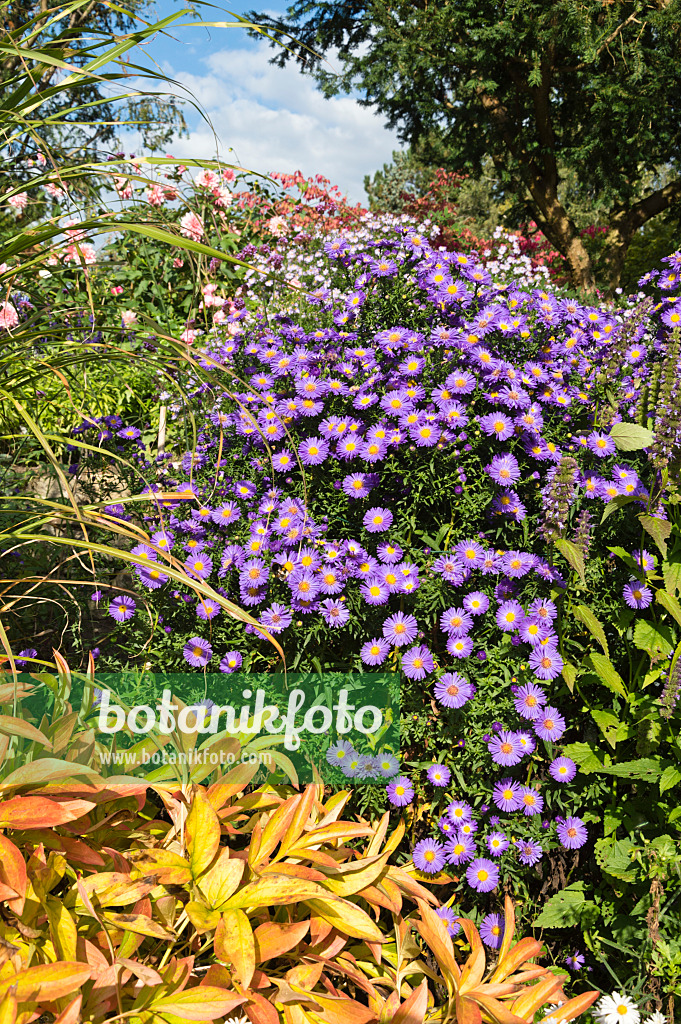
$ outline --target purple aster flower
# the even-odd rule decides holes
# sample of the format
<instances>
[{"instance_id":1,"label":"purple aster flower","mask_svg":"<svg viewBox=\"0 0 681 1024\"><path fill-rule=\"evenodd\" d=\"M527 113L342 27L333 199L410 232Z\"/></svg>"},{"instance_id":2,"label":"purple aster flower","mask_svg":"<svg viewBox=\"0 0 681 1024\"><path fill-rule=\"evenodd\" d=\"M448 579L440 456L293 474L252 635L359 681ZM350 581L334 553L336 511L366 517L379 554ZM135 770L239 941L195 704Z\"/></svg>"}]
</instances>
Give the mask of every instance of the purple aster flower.
<instances>
[{"instance_id":1,"label":"purple aster flower","mask_svg":"<svg viewBox=\"0 0 681 1024\"><path fill-rule=\"evenodd\" d=\"M346 624L350 618L350 612L346 605L340 601L329 598L321 602L322 615L327 624L332 627L337 628Z\"/></svg>"},{"instance_id":2,"label":"purple aster flower","mask_svg":"<svg viewBox=\"0 0 681 1024\"><path fill-rule=\"evenodd\" d=\"M449 768L441 764L432 764L427 770L427 776L431 784L437 787L446 787L449 783L451 776L451 772Z\"/></svg>"},{"instance_id":3,"label":"purple aster flower","mask_svg":"<svg viewBox=\"0 0 681 1024\"><path fill-rule=\"evenodd\" d=\"M604 458L616 453L616 446L614 440L608 435L595 431L587 436L587 445L590 451L599 457Z\"/></svg>"},{"instance_id":4,"label":"purple aster flower","mask_svg":"<svg viewBox=\"0 0 681 1024\"><path fill-rule=\"evenodd\" d=\"M528 615L541 621L548 623L552 622L557 616L557 608L553 601L546 599L542 599L538 598L531 603L528 609Z\"/></svg>"},{"instance_id":5,"label":"purple aster flower","mask_svg":"<svg viewBox=\"0 0 681 1024\"><path fill-rule=\"evenodd\" d=\"M367 482L370 475L362 473L355 473L347 476L343 479L342 486L344 493L351 498L365 498L369 495L371 488Z\"/></svg>"},{"instance_id":6,"label":"purple aster flower","mask_svg":"<svg viewBox=\"0 0 681 1024\"><path fill-rule=\"evenodd\" d=\"M473 624L472 616L466 612L463 608L449 608L441 615L440 623L442 630L448 634L460 637L468 633Z\"/></svg>"},{"instance_id":7,"label":"purple aster flower","mask_svg":"<svg viewBox=\"0 0 681 1024\"><path fill-rule=\"evenodd\" d=\"M389 529L393 521L393 513L388 509L376 507L369 510L363 517L363 523L369 533L383 532Z\"/></svg>"},{"instance_id":8,"label":"purple aster flower","mask_svg":"<svg viewBox=\"0 0 681 1024\"><path fill-rule=\"evenodd\" d=\"M578 971L584 966L585 958L577 949L573 954L565 956L565 962L568 968L572 971Z\"/></svg>"},{"instance_id":9,"label":"purple aster flower","mask_svg":"<svg viewBox=\"0 0 681 1024\"><path fill-rule=\"evenodd\" d=\"M483 547L476 540L467 539L456 544L455 552L463 566L469 569L473 569L480 568L484 562L486 553Z\"/></svg>"},{"instance_id":10,"label":"purple aster flower","mask_svg":"<svg viewBox=\"0 0 681 1024\"><path fill-rule=\"evenodd\" d=\"M626 603L630 608L637 609L645 609L650 605L653 596L651 589L647 586L640 583L633 578L623 589L623 595Z\"/></svg>"},{"instance_id":11,"label":"purple aster flower","mask_svg":"<svg viewBox=\"0 0 681 1024\"><path fill-rule=\"evenodd\" d=\"M211 644L207 641L198 637L192 637L185 645L183 649L183 655L186 661L193 667L203 667L210 662L213 653Z\"/></svg>"},{"instance_id":12,"label":"purple aster flower","mask_svg":"<svg viewBox=\"0 0 681 1024\"><path fill-rule=\"evenodd\" d=\"M230 651L221 659L219 667L221 672L225 674L230 674L236 671L241 667L243 659L241 654L236 651Z\"/></svg>"},{"instance_id":13,"label":"purple aster flower","mask_svg":"<svg viewBox=\"0 0 681 1024\"><path fill-rule=\"evenodd\" d=\"M466 680L459 674L455 672L450 672L442 675L435 685L434 694L438 703L447 708L460 708L475 695L475 686Z\"/></svg>"},{"instance_id":14,"label":"purple aster flower","mask_svg":"<svg viewBox=\"0 0 681 1024\"><path fill-rule=\"evenodd\" d=\"M548 741L554 741L560 738L563 734L565 730L565 721L556 708L550 706L541 709L540 713L533 722L534 730L539 738Z\"/></svg>"},{"instance_id":15,"label":"purple aster flower","mask_svg":"<svg viewBox=\"0 0 681 1024\"><path fill-rule=\"evenodd\" d=\"M269 608L264 610L260 615L260 620L263 626L272 634L278 634L290 626L292 622L292 612L285 606L275 602Z\"/></svg>"},{"instance_id":16,"label":"purple aster flower","mask_svg":"<svg viewBox=\"0 0 681 1024\"><path fill-rule=\"evenodd\" d=\"M418 625L417 621L413 615L397 612L385 620L383 627L383 634L385 639L396 646L401 647L413 642L418 632Z\"/></svg>"},{"instance_id":17,"label":"purple aster flower","mask_svg":"<svg viewBox=\"0 0 681 1024\"><path fill-rule=\"evenodd\" d=\"M386 792L391 805L401 807L410 804L414 795L414 789L409 779L403 776L400 776L390 782L386 787Z\"/></svg>"},{"instance_id":18,"label":"purple aster flower","mask_svg":"<svg viewBox=\"0 0 681 1024\"><path fill-rule=\"evenodd\" d=\"M520 792L520 796L522 803L523 813L527 816L533 816L542 812L544 805L544 800L537 790L527 786L522 786Z\"/></svg>"},{"instance_id":19,"label":"purple aster flower","mask_svg":"<svg viewBox=\"0 0 681 1024\"><path fill-rule=\"evenodd\" d=\"M479 418L478 423L483 432L489 436L493 436L499 440L506 440L513 435L514 427L514 421L508 416L498 412L494 412Z\"/></svg>"},{"instance_id":20,"label":"purple aster flower","mask_svg":"<svg viewBox=\"0 0 681 1024\"><path fill-rule=\"evenodd\" d=\"M402 670L407 678L420 680L425 678L425 676L434 670L434 665L432 656L429 650L425 646L418 645L409 649L402 655L401 664Z\"/></svg>"},{"instance_id":21,"label":"purple aster flower","mask_svg":"<svg viewBox=\"0 0 681 1024\"><path fill-rule=\"evenodd\" d=\"M524 620L521 624L519 630L520 639L525 642L529 643L535 647L541 644L545 645L548 640L554 636L550 627L540 619L528 616Z\"/></svg>"},{"instance_id":22,"label":"purple aster flower","mask_svg":"<svg viewBox=\"0 0 681 1024\"><path fill-rule=\"evenodd\" d=\"M499 949L502 943L505 927L504 919L497 913L490 913L485 916L480 924L479 933L482 940L486 945L493 949Z\"/></svg>"},{"instance_id":23,"label":"purple aster flower","mask_svg":"<svg viewBox=\"0 0 681 1024\"><path fill-rule=\"evenodd\" d=\"M447 814L450 820L458 826L460 826L465 822L472 820L472 808L468 802L456 800L450 803L447 808Z\"/></svg>"},{"instance_id":24,"label":"purple aster flower","mask_svg":"<svg viewBox=\"0 0 681 1024\"><path fill-rule=\"evenodd\" d=\"M293 598L299 601L312 601L319 593L320 587L318 579L309 572L296 570L292 573L287 582L291 590Z\"/></svg>"},{"instance_id":25,"label":"purple aster flower","mask_svg":"<svg viewBox=\"0 0 681 1024\"><path fill-rule=\"evenodd\" d=\"M571 849L577 849L583 846L587 842L588 836L588 832L582 820L577 817L569 817L564 820L557 823L557 836L564 848Z\"/></svg>"},{"instance_id":26,"label":"purple aster flower","mask_svg":"<svg viewBox=\"0 0 681 1024\"><path fill-rule=\"evenodd\" d=\"M499 831L494 831L487 837L486 842L489 852L492 856L497 857L501 856L508 848L510 844L508 839L504 833Z\"/></svg>"},{"instance_id":27,"label":"purple aster flower","mask_svg":"<svg viewBox=\"0 0 681 1024\"><path fill-rule=\"evenodd\" d=\"M471 615L475 616L483 614L488 610L490 602L486 594L478 591L474 591L463 599L463 606Z\"/></svg>"},{"instance_id":28,"label":"purple aster flower","mask_svg":"<svg viewBox=\"0 0 681 1024\"><path fill-rule=\"evenodd\" d=\"M532 719L536 718L546 701L545 694L538 685L531 682L517 688L515 693L514 704L516 711L523 717L527 719Z\"/></svg>"},{"instance_id":29,"label":"purple aster flower","mask_svg":"<svg viewBox=\"0 0 681 1024\"><path fill-rule=\"evenodd\" d=\"M162 572L160 568L153 564L137 567L135 571L141 583L146 587L150 589L157 589L163 586L168 580L168 576Z\"/></svg>"},{"instance_id":30,"label":"purple aster flower","mask_svg":"<svg viewBox=\"0 0 681 1024\"><path fill-rule=\"evenodd\" d=\"M554 647L546 647L541 646L534 648L529 658L529 666L537 677L544 680L551 680L556 678L560 675L564 665L562 657Z\"/></svg>"},{"instance_id":31,"label":"purple aster flower","mask_svg":"<svg viewBox=\"0 0 681 1024\"><path fill-rule=\"evenodd\" d=\"M433 572L441 576L448 581L457 585L463 582L465 575L464 567L458 556L441 556L433 563Z\"/></svg>"},{"instance_id":32,"label":"purple aster flower","mask_svg":"<svg viewBox=\"0 0 681 1024\"><path fill-rule=\"evenodd\" d=\"M522 840L516 844L518 852L519 859L521 863L528 866L532 866L542 858L543 850L540 844L532 840Z\"/></svg>"},{"instance_id":33,"label":"purple aster flower","mask_svg":"<svg viewBox=\"0 0 681 1024\"><path fill-rule=\"evenodd\" d=\"M502 780L495 785L493 791L493 800L496 806L505 811L510 812L518 810L522 807L522 803L520 791L520 786L515 782L508 778Z\"/></svg>"},{"instance_id":34,"label":"purple aster flower","mask_svg":"<svg viewBox=\"0 0 681 1024\"><path fill-rule=\"evenodd\" d=\"M318 465L325 461L329 454L330 450L329 444L325 439L318 437L312 437L305 440L299 445L298 452L300 460L303 465Z\"/></svg>"},{"instance_id":35,"label":"purple aster flower","mask_svg":"<svg viewBox=\"0 0 681 1024\"><path fill-rule=\"evenodd\" d=\"M456 865L466 863L472 859L476 850L476 846L472 837L458 834L446 842L445 849L447 863Z\"/></svg>"},{"instance_id":36,"label":"purple aster flower","mask_svg":"<svg viewBox=\"0 0 681 1024\"><path fill-rule=\"evenodd\" d=\"M555 781L567 783L571 781L575 776L577 771L577 767L574 761L568 757L564 756L560 756L552 761L549 767L549 773Z\"/></svg>"},{"instance_id":37,"label":"purple aster flower","mask_svg":"<svg viewBox=\"0 0 681 1024\"><path fill-rule=\"evenodd\" d=\"M386 541L378 545L377 550L378 559L384 564L393 565L401 561L403 554L402 548L398 545Z\"/></svg>"},{"instance_id":38,"label":"purple aster flower","mask_svg":"<svg viewBox=\"0 0 681 1024\"><path fill-rule=\"evenodd\" d=\"M502 731L497 735L492 738L488 744L488 749L491 755L493 761L497 764L507 767L517 764L522 760L523 751L513 732Z\"/></svg>"},{"instance_id":39,"label":"purple aster flower","mask_svg":"<svg viewBox=\"0 0 681 1024\"><path fill-rule=\"evenodd\" d=\"M196 614L198 618L204 621L209 621L219 615L221 611L220 605L211 599L200 597L196 609Z\"/></svg>"},{"instance_id":40,"label":"purple aster flower","mask_svg":"<svg viewBox=\"0 0 681 1024\"><path fill-rule=\"evenodd\" d=\"M506 632L515 632L523 621L525 617L524 610L518 601L514 600L508 600L501 603L496 613L496 621L498 626Z\"/></svg>"},{"instance_id":41,"label":"purple aster flower","mask_svg":"<svg viewBox=\"0 0 681 1024\"><path fill-rule=\"evenodd\" d=\"M126 595L122 595L113 599L110 603L109 608L109 615L118 622L123 622L129 620L134 615L136 607L136 602L131 598Z\"/></svg>"},{"instance_id":42,"label":"purple aster flower","mask_svg":"<svg viewBox=\"0 0 681 1024\"><path fill-rule=\"evenodd\" d=\"M360 587L360 593L364 600L370 605L384 605L389 599L390 591L388 586L385 581L375 575L364 582Z\"/></svg>"},{"instance_id":43,"label":"purple aster flower","mask_svg":"<svg viewBox=\"0 0 681 1024\"><path fill-rule=\"evenodd\" d=\"M491 463L486 467L486 471L493 480L497 483L507 487L519 480L521 475L519 465L515 457L511 454L495 455Z\"/></svg>"},{"instance_id":44,"label":"purple aster flower","mask_svg":"<svg viewBox=\"0 0 681 1024\"><path fill-rule=\"evenodd\" d=\"M436 909L435 913L446 923L449 935L453 937L457 935L461 928L461 927L457 920L457 915L453 909L449 907L443 906Z\"/></svg>"},{"instance_id":45,"label":"purple aster flower","mask_svg":"<svg viewBox=\"0 0 681 1024\"><path fill-rule=\"evenodd\" d=\"M26 663L26 659L33 659L37 658L37 650L32 648L21 650L15 658L15 663L16 667L23 667Z\"/></svg>"},{"instance_id":46,"label":"purple aster flower","mask_svg":"<svg viewBox=\"0 0 681 1024\"><path fill-rule=\"evenodd\" d=\"M492 861L486 858L478 857L473 860L468 866L466 873L466 878L469 886L478 892L490 892L497 886L499 879L499 871L497 865Z\"/></svg>"},{"instance_id":47,"label":"purple aster flower","mask_svg":"<svg viewBox=\"0 0 681 1024\"><path fill-rule=\"evenodd\" d=\"M360 657L363 663L373 666L381 664L385 660L390 650L390 644L384 639L374 638L363 645L360 652Z\"/></svg>"},{"instance_id":48,"label":"purple aster flower","mask_svg":"<svg viewBox=\"0 0 681 1024\"><path fill-rule=\"evenodd\" d=\"M510 578L519 578L527 574L534 568L536 560L534 556L526 552L518 551L509 551L500 559L500 568Z\"/></svg>"},{"instance_id":49,"label":"purple aster flower","mask_svg":"<svg viewBox=\"0 0 681 1024\"><path fill-rule=\"evenodd\" d=\"M473 650L474 644L470 636L450 636L447 641L446 646L448 652L454 657L461 659L469 657Z\"/></svg>"},{"instance_id":50,"label":"purple aster flower","mask_svg":"<svg viewBox=\"0 0 681 1024\"><path fill-rule=\"evenodd\" d=\"M424 872L431 874L435 874L442 870L446 862L445 853L442 845L429 837L418 842L414 848L412 857L415 867Z\"/></svg>"},{"instance_id":51,"label":"purple aster flower","mask_svg":"<svg viewBox=\"0 0 681 1024\"><path fill-rule=\"evenodd\" d=\"M209 556L199 553L190 558L185 564L186 569L192 575L204 581L210 574L212 570L212 561Z\"/></svg>"}]
</instances>

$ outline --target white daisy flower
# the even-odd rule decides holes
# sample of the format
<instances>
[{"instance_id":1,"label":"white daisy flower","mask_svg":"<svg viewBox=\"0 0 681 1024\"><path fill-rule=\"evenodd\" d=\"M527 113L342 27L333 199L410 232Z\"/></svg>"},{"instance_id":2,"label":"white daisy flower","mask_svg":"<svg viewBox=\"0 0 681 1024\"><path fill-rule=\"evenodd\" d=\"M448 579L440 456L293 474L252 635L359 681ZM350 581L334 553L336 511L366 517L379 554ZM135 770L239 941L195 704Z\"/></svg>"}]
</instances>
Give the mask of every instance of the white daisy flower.
<instances>
[{"instance_id":1,"label":"white daisy flower","mask_svg":"<svg viewBox=\"0 0 681 1024\"><path fill-rule=\"evenodd\" d=\"M667 1018L661 1011L657 1010L652 1013L644 1022L644 1024L667 1024Z\"/></svg>"},{"instance_id":2,"label":"white daisy flower","mask_svg":"<svg viewBox=\"0 0 681 1024\"><path fill-rule=\"evenodd\" d=\"M627 996L614 991L611 996L603 996L596 1004L592 1013L595 1020L600 1024L640 1024L640 1013L634 1001Z\"/></svg>"}]
</instances>

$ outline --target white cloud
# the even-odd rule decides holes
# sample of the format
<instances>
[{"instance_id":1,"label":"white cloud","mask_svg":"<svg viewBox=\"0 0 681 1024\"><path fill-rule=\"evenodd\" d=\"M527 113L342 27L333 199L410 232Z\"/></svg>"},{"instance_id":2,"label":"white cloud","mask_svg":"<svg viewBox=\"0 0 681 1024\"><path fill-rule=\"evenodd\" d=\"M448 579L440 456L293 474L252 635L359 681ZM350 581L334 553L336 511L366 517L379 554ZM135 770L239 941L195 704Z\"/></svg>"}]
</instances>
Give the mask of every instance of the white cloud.
<instances>
[{"instance_id":1,"label":"white cloud","mask_svg":"<svg viewBox=\"0 0 681 1024\"><path fill-rule=\"evenodd\" d=\"M272 51L264 44L254 48L226 49L208 55L201 61L209 69L204 76L175 69L170 73L190 91L207 112L218 139L220 156L227 162L240 164L260 172L301 170L304 175L322 174L341 187L353 202L365 202L363 178L391 160L392 151L399 147L395 133L386 129L380 118L348 96L325 100L311 81L293 66L278 68L267 63ZM215 152L215 139L208 124L195 123L188 138L173 143L173 155L180 157L211 157Z\"/></svg>"}]
</instances>

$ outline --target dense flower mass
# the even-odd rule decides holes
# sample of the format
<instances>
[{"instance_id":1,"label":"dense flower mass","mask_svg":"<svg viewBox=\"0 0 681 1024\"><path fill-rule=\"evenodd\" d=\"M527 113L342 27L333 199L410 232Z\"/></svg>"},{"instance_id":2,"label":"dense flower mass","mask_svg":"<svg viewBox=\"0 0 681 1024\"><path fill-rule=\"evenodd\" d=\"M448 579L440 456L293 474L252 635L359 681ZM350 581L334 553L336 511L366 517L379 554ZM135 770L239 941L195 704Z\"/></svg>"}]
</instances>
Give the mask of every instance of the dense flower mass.
<instances>
[{"instance_id":1,"label":"dense flower mass","mask_svg":"<svg viewBox=\"0 0 681 1024\"><path fill-rule=\"evenodd\" d=\"M395 222L374 239L357 225L326 240L323 257L289 241L280 278L271 280L272 293L294 277L299 291L273 316L253 311L243 302L203 337L194 337L195 353L213 373L211 385L191 379L189 397L204 416L195 451L158 458L159 481L147 489L149 541L135 571L143 601L163 610L170 631L177 609L179 655L199 671L218 658L221 672L235 672L243 663L275 665L271 650L253 624L237 633L216 603L174 590L163 569L171 552L192 576L248 611L296 663L313 656L326 665L399 673L410 702L433 709L429 722L447 723L448 747L422 753L429 735L413 741L408 762L424 762L422 783L389 751L368 757L334 737L326 758L349 779L384 779L389 804L406 808L424 784L434 809L429 832L412 847L413 866L426 874L452 869L468 898L496 891L503 872L539 874L548 854L563 858L595 839L576 784L582 727L573 687L578 673L596 672L596 662L577 666L574 645L565 642L568 580L584 580L584 559L596 531L625 505L648 517L651 537L664 521L668 467L681 435L671 402L654 405L661 374L678 379L678 343L668 316L680 303L667 289L659 306L589 306L516 279L503 285L475 254L464 259L430 245L428 231ZM623 554L628 570L617 591L624 630L652 603L653 555L631 548ZM471 791L452 761L457 751L479 760ZM488 944L496 949L500 924L492 914L485 927ZM116 439L141 451L140 441L119 422ZM492 686L499 709L481 722L481 709ZM582 610L580 622L608 649L593 621ZM646 422L662 423L653 444ZM171 410L181 420L185 407L177 400ZM153 491L165 494L154 507Z\"/></svg>"}]
</instances>

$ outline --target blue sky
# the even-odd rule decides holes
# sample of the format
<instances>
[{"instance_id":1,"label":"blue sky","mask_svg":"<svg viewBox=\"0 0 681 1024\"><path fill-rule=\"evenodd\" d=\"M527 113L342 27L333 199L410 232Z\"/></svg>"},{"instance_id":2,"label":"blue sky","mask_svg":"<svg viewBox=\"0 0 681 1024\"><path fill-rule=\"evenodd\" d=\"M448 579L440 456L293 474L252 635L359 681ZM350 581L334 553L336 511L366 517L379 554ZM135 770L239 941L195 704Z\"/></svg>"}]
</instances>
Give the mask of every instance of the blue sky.
<instances>
[{"instance_id":1,"label":"blue sky","mask_svg":"<svg viewBox=\"0 0 681 1024\"><path fill-rule=\"evenodd\" d=\"M250 38L240 28L171 29L172 38L158 37L146 48L147 55L196 96L212 122L206 125L188 104L184 112L191 130L189 139L177 139L169 150L177 157L214 158L217 144L220 158L261 172L301 170L305 175L321 173L344 190L352 202L366 201L362 180L391 159L392 150L400 148L394 133L385 129L382 119L347 95L325 100L307 77L291 66L279 70L267 62L273 51L264 43ZM155 5L158 18L179 10L174 0L161 0ZM257 1L232 3L229 9L239 14L258 7ZM224 20L226 15L215 11L214 20ZM268 4L268 12L278 9Z\"/></svg>"}]
</instances>

